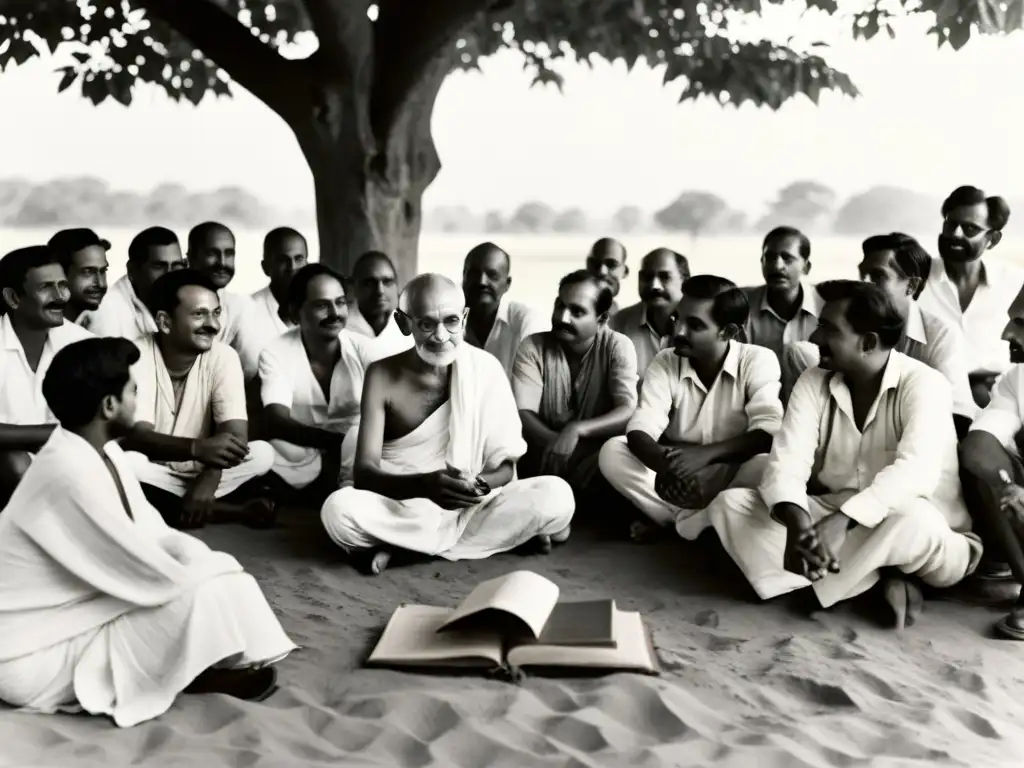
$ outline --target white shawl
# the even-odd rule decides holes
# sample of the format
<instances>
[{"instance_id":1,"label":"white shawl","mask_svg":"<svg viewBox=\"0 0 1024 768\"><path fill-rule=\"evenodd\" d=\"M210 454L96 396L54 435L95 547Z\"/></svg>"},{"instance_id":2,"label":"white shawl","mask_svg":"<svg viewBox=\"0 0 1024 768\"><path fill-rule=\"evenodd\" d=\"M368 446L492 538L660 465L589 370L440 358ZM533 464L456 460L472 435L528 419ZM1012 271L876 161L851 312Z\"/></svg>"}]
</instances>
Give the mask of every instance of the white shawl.
<instances>
[{"instance_id":1,"label":"white shawl","mask_svg":"<svg viewBox=\"0 0 1024 768\"><path fill-rule=\"evenodd\" d=\"M128 517L109 469L95 449L79 436L58 427L36 457L0 517L0 658L2 662L60 643L98 627L132 610L166 604L211 578L243 570L232 556L210 550L204 543L166 525L156 510L148 503L119 446L111 441L104 450L118 472L134 519Z\"/></svg>"}]
</instances>

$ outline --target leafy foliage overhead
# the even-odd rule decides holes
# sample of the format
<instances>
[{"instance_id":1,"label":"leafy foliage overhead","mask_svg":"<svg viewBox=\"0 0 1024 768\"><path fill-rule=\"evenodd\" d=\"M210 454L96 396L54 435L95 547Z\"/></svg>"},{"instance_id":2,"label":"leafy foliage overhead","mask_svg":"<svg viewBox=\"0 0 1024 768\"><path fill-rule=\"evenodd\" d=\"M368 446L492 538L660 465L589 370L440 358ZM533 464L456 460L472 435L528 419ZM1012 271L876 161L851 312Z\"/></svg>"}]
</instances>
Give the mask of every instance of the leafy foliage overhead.
<instances>
[{"instance_id":1,"label":"leafy foliage overhead","mask_svg":"<svg viewBox=\"0 0 1024 768\"><path fill-rule=\"evenodd\" d=\"M848 76L830 67L820 53L823 43L799 50L784 42L745 38L734 29L766 6L792 0L482 0L478 6L487 8L467 30L451 29L453 67L474 68L480 59L506 47L521 51L539 83L561 83L555 68L560 60L622 59L631 66L640 61L664 66L665 81L682 81L682 100L706 96L737 105L747 102L776 108L799 92L816 101L825 89L856 96L857 91ZM76 63L61 70L60 90L79 82L83 96L98 104L109 96L126 105L131 102L132 86L138 82L157 84L173 99L198 103L206 94L229 95L231 66L222 59L223 72L210 56L221 58L226 51L199 52L161 19L171 5L206 15L211 4L226 12L220 19L234 19L251 31L251 39L278 50L305 32L317 32L308 7L346 21L346 27L379 44L378 13L399 20L415 6L421 13L426 3L442 15L456 0L380 0L380 7L364 0L0 0L0 69L62 46L71 49ZM884 30L892 35L892 19L909 14L932 13L937 21L931 31L940 45L963 46L974 31L989 33L1021 28L1023 0L861 0L849 14L854 37L870 38ZM805 0L810 12L834 15L840 11L836 0Z\"/></svg>"}]
</instances>

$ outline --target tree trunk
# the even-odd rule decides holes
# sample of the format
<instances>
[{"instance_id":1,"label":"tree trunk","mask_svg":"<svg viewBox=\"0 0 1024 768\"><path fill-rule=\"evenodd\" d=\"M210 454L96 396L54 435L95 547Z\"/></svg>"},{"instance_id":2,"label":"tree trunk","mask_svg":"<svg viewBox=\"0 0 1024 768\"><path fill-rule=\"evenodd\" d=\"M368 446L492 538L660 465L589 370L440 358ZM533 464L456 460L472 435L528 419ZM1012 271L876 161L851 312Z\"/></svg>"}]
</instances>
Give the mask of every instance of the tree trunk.
<instances>
[{"instance_id":1,"label":"tree trunk","mask_svg":"<svg viewBox=\"0 0 1024 768\"><path fill-rule=\"evenodd\" d=\"M417 274L418 243L422 218L422 195L441 169L431 132L431 116L440 86L451 67L450 61L439 61L425 72L416 88L395 113L390 125L377 130L384 135L373 135L369 119L370 93L358 93L342 82L321 87L318 107L310 114L308 122L291 125L314 177L321 261L350 277L353 264L367 250L381 250L394 260L401 285Z\"/></svg>"}]
</instances>

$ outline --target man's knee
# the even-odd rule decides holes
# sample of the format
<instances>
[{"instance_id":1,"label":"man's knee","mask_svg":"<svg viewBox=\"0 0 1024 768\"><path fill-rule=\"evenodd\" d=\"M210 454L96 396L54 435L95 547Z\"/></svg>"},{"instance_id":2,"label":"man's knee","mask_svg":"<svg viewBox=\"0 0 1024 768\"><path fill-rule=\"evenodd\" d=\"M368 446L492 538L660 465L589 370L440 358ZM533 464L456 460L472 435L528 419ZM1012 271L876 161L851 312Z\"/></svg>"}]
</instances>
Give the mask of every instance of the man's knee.
<instances>
[{"instance_id":1,"label":"man's knee","mask_svg":"<svg viewBox=\"0 0 1024 768\"><path fill-rule=\"evenodd\" d=\"M575 495L569 483L561 477L546 475L522 481L530 484L531 489L544 498L544 509L553 517L571 517L575 510Z\"/></svg>"},{"instance_id":2,"label":"man's knee","mask_svg":"<svg viewBox=\"0 0 1024 768\"><path fill-rule=\"evenodd\" d=\"M722 491L715 497L707 508L707 513L712 525L716 526L729 517L748 516L763 513L766 518L768 513L757 489L747 488L730 488Z\"/></svg>"},{"instance_id":3,"label":"man's knee","mask_svg":"<svg viewBox=\"0 0 1024 768\"><path fill-rule=\"evenodd\" d=\"M620 476L624 463L636 460L629 448L626 436L612 437L601 447L598 458L599 471L607 479Z\"/></svg>"},{"instance_id":4,"label":"man's knee","mask_svg":"<svg viewBox=\"0 0 1024 768\"><path fill-rule=\"evenodd\" d=\"M248 444L249 452L247 458L247 465L254 476L260 476L265 474L270 471L275 461L276 453L271 443L264 441L253 441Z\"/></svg>"},{"instance_id":5,"label":"man's knee","mask_svg":"<svg viewBox=\"0 0 1024 768\"><path fill-rule=\"evenodd\" d=\"M321 509L321 523L325 531L333 542L347 551L368 547L369 541L353 514L359 503L359 496L364 493L348 486L336 491L328 496Z\"/></svg>"}]
</instances>

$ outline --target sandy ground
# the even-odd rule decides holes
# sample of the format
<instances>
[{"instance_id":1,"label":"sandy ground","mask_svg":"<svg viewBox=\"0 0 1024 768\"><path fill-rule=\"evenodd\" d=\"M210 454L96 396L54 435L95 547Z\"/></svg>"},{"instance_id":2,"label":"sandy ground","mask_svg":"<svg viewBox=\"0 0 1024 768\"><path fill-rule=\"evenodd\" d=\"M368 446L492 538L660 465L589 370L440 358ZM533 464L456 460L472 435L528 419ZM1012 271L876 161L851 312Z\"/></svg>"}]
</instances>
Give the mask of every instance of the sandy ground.
<instances>
[{"instance_id":1,"label":"sandy ground","mask_svg":"<svg viewBox=\"0 0 1024 768\"><path fill-rule=\"evenodd\" d=\"M377 579L359 576L324 541L311 516L286 520L282 529L259 532L231 526L209 529L200 534L211 545L234 553L258 579L294 640L304 647L280 665L282 689L262 705L216 696L185 696L160 719L125 731L100 718L0 713L0 766L109 767L129 765L246 768L343 765L490 768L537 766L731 766L737 768L801 768L805 766L1018 766L1024 764L1024 646L990 638L989 628L998 611L930 601L920 624L899 635L881 625L864 604L802 614L791 601L759 605L710 542L671 541L642 547L585 531L548 557L501 556L478 562L430 562L394 567ZM431 677L359 668L391 611L401 600L452 606L479 581L525 566L558 582L564 595L583 598L613 595L624 609L642 611L651 625L664 669L661 678L625 675L563 681L530 677L520 686L475 678Z\"/></svg>"}]
</instances>

